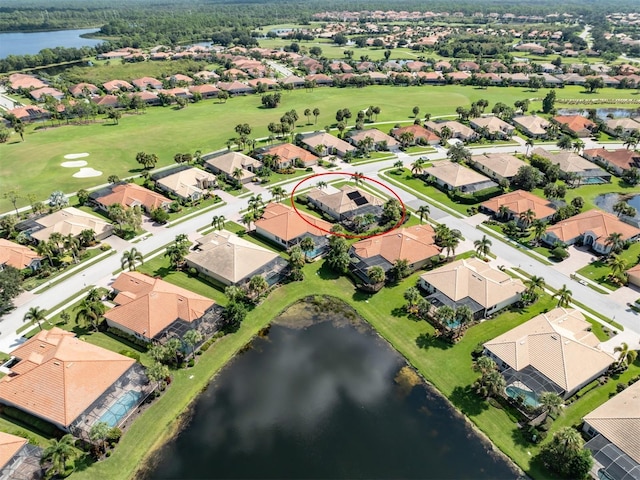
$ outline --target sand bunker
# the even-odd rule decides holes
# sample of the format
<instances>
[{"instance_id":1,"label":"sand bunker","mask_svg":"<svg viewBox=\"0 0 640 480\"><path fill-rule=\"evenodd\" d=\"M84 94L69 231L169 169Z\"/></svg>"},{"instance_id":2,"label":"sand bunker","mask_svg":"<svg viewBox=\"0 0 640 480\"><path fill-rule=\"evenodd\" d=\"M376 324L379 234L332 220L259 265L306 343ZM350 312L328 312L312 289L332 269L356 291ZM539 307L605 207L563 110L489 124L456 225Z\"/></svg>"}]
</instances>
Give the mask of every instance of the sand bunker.
<instances>
[{"instance_id":1,"label":"sand bunker","mask_svg":"<svg viewBox=\"0 0 640 480\"><path fill-rule=\"evenodd\" d=\"M90 154L85 152L86 153L80 153L70 154L64 155L64 158L70 160L87 157Z\"/></svg>"},{"instance_id":2,"label":"sand bunker","mask_svg":"<svg viewBox=\"0 0 640 480\"><path fill-rule=\"evenodd\" d=\"M83 167L87 165L87 162L83 160L79 160L81 161L69 161L61 163L61 166L67 168L74 168Z\"/></svg>"},{"instance_id":3,"label":"sand bunker","mask_svg":"<svg viewBox=\"0 0 640 480\"><path fill-rule=\"evenodd\" d=\"M78 178L85 178L101 176L104 173L102 172L89 167L85 168L81 168L79 172L73 174L73 177Z\"/></svg>"}]
</instances>

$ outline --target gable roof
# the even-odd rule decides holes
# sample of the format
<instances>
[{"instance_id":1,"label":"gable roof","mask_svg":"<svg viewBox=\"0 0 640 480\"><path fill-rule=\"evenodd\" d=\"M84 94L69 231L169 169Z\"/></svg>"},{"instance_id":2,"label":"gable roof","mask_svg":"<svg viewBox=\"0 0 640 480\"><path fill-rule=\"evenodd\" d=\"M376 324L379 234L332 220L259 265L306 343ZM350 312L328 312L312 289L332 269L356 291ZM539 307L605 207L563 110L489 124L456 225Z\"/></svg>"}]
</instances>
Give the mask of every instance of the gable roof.
<instances>
[{"instance_id":1,"label":"gable roof","mask_svg":"<svg viewBox=\"0 0 640 480\"><path fill-rule=\"evenodd\" d=\"M232 283L236 284L280 256L279 255L258 245L247 241L227 231L221 230L195 240L199 245L199 249L187 255L186 260L201 266Z\"/></svg>"},{"instance_id":2,"label":"gable roof","mask_svg":"<svg viewBox=\"0 0 640 480\"><path fill-rule=\"evenodd\" d=\"M332 224L316 217L304 213L299 211L297 212L292 208L279 203L269 203L265 208L262 217L255 221L255 227L284 240L288 242L307 233L317 236L324 236L328 234L317 228L313 228L316 226L328 231L332 228Z\"/></svg>"},{"instance_id":3,"label":"gable roof","mask_svg":"<svg viewBox=\"0 0 640 480\"><path fill-rule=\"evenodd\" d=\"M518 171L521 167L527 164L513 155L505 153L486 153L483 155L472 157L472 161L485 167L496 174L504 178L510 178L516 175Z\"/></svg>"},{"instance_id":4,"label":"gable roof","mask_svg":"<svg viewBox=\"0 0 640 480\"><path fill-rule=\"evenodd\" d=\"M70 234L74 236L78 235L84 230L90 229L94 231L97 237L113 230L113 226L108 222L96 216L73 207L68 207L35 220L36 223L44 227L44 228L32 233L31 237L39 241L47 241L53 232L58 232L65 236Z\"/></svg>"},{"instance_id":5,"label":"gable roof","mask_svg":"<svg viewBox=\"0 0 640 480\"><path fill-rule=\"evenodd\" d=\"M50 330L43 330L14 350L11 354L22 360L11 368L13 374L0 378L0 399L21 409L60 425L67 427L81 414L134 364L135 360L78 339L73 333L55 327Z\"/></svg>"},{"instance_id":6,"label":"gable roof","mask_svg":"<svg viewBox=\"0 0 640 480\"><path fill-rule=\"evenodd\" d=\"M588 231L593 233L596 237L596 240L604 241L610 234L615 232L622 234L622 239L627 240L640 235L640 229L633 226L622 221L614 215L597 209L592 209L569 218L547 228L545 232L554 234L559 239L564 242L574 239Z\"/></svg>"},{"instance_id":7,"label":"gable roof","mask_svg":"<svg viewBox=\"0 0 640 480\"><path fill-rule=\"evenodd\" d=\"M432 166L427 168L424 170L425 174L433 176L445 183L454 187L459 187L484 182L489 182L490 179L474 171L459 164L448 161L439 161Z\"/></svg>"},{"instance_id":8,"label":"gable roof","mask_svg":"<svg viewBox=\"0 0 640 480\"><path fill-rule=\"evenodd\" d=\"M179 319L190 323L200 318L216 302L205 297L159 279L152 278L137 272L122 272L112 286L115 291L119 292L113 302L119 305L106 312L104 317L148 338L153 338L173 322Z\"/></svg>"},{"instance_id":9,"label":"gable roof","mask_svg":"<svg viewBox=\"0 0 640 480\"><path fill-rule=\"evenodd\" d=\"M328 209L340 215L357 209L366 204L369 205L380 206L384 204L384 201L372 195L367 192L350 185L343 185L336 193L327 193L322 189L314 187L308 192L307 197L318 203L322 204ZM356 201L356 192L358 198L363 198L367 201L360 204L361 200Z\"/></svg>"},{"instance_id":10,"label":"gable roof","mask_svg":"<svg viewBox=\"0 0 640 480\"><path fill-rule=\"evenodd\" d=\"M541 314L484 344L485 348L497 356L515 370L519 371L528 366L532 366L550 380L568 392L578 387L615 361L614 357L598 348L599 340L589 330L591 325L585 319L581 312L573 309L556 308L548 312Z\"/></svg>"},{"instance_id":11,"label":"gable roof","mask_svg":"<svg viewBox=\"0 0 640 480\"><path fill-rule=\"evenodd\" d=\"M170 204L171 200L160 194L133 183L124 183L115 185L111 188L111 192L94 199L103 205L108 206L115 204L119 204L129 208L137 205L143 205L148 212L158 208L165 204Z\"/></svg>"},{"instance_id":12,"label":"gable roof","mask_svg":"<svg viewBox=\"0 0 640 480\"><path fill-rule=\"evenodd\" d=\"M528 210L532 210L538 219L542 219L550 216L554 214L555 210L549 202L529 192L522 190L517 190L490 199L482 203L482 206L494 212L498 212L501 206L506 206L513 214L517 215Z\"/></svg>"},{"instance_id":13,"label":"gable roof","mask_svg":"<svg viewBox=\"0 0 640 480\"><path fill-rule=\"evenodd\" d=\"M411 264L427 259L439 254L442 249L435 244L435 233L433 229L430 225L415 225L415 226L397 229L386 234L365 239L353 244L353 250L356 255L361 258L369 258L379 255L390 263L394 263L396 260L405 259Z\"/></svg>"},{"instance_id":14,"label":"gable roof","mask_svg":"<svg viewBox=\"0 0 640 480\"><path fill-rule=\"evenodd\" d=\"M392 137L377 129L374 128L370 129L354 131L349 137L356 143L368 137L372 138L373 142L377 143L385 141L389 147L398 145L398 142Z\"/></svg>"},{"instance_id":15,"label":"gable roof","mask_svg":"<svg viewBox=\"0 0 640 480\"><path fill-rule=\"evenodd\" d=\"M421 275L421 279L432 286L452 300L456 302L468 297L472 299L485 308L494 306L526 290L526 288L520 279L514 279L507 274L491 267L487 263L475 258L469 258L456 261Z\"/></svg>"},{"instance_id":16,"label":"gable roof","mask_svg":"<svg viewBox=\"0 0 640 480\"><path fill-rule=\"evenodd\" d=\"M29 267L29 266L33 260L42 258L34 251L27 247L10 241L5 239L0 239L0 265L8 265L18 269L23 269Z\"/></svg>"}]
</instances>

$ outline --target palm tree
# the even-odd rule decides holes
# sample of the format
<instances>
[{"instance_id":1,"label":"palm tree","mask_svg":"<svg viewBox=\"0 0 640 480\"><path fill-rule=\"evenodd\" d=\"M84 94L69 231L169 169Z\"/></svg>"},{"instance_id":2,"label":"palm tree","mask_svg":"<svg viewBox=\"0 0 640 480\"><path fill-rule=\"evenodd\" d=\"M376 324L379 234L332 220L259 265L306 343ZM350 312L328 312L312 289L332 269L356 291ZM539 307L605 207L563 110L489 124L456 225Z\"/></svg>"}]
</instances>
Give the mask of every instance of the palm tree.
<instances>
[{"instance_id":1,"label":"palm tree","mask_svg":"<svg viewBox=\"0 0 640 480\"><path fill-rule=\"evenodd\" d=\"M573 149L574 149L576 153L580 153L580 151L584 149L585 144L583 140L579 139L577 139L573 141Z\"/></svg>"},{"instance_id":2,"label":"palm tree","mask_svg":"<svg viewBox=\"0 0 640 480\"><path fill-rule=\"evenodd\" d=\"M605 240L605 245L611 248L611 252L617 252L621 251L625 243L622 234L617 232L613 232L609 234Z\"/></svg>"},{"instance_id":3,"label":"palm tree","mask_svg":"<svg viewBox=\"0 0 640 480\"><path fill-rule=\"evenodd\" d=\"M169 370L167 366L157 361L153 364L147 368L146 373L149 380L155 383L157 388L160 382L167 378L169 375Z\"/></svg>"},{"instance_id":4,"label":"palm tree","mask_svg":"<svg viewBox=\"0 0 640 480\"><path fill-rule=\"evenodd\" d=\"M561 451L566 451L576 452L582 449L584 442L579 432L573 428L569 427L564 427L554 434L553 442L557 444Z\"/></svg>"},{"instance_id":5,"label":"palm tree","mask_svg":"<svg viewBox=\"0 0 640 480\"><path fill-rule=\"evenodd\" d=\"M305 254L300 246L301 245L297 245L292 247L289 253L289 263L291 270L296 272L300 272L305 263L306 259Z\"/></svg>"},{"instance_id":6,"label":"palm tree","mask_svg":"<svg viewBox=\"0 0 640 480\"><path fill-rule=\"evenodd\" d=\"M498 209L498 217L503 220L509 217L510 213L511 213L509 207L505 205L501 205Z\"/></svg>"},{"instance_id":7,"label":"palm tree","mask_svg":"<svg viewBox=\"0 0 640 480\"><path fill-rule=\"evenodd\" d=\"M43 450L42 457L42 461L50 461L52 466L50 470L55 474L63 476L65 474L67 461L73 459L78 455L78 451L74 448L75 444L75 438L70 434L65 434L60 440L52 439L48 447Z\"/></svg>"},{"instance_id":8,"label":"palm tree","mask_svg":"<svg viewBox=\"0 0 640 480\"><path fill-rule=\"evenodd\" d=\"M558 307L568 307L572 300L572 292L567 287L565 283L561 289L557 291L553 297L558 299Z\"/></svg>"},{"instance_id":9,"label":"palm tree","mask_svg":"<svg viewBox=\"0 0 640 480\"><path fill-rule=\"evenodd\" d=\"M451 307L447 305L443 305L436 310L435 315L435 319L443 326L447 328L451 328L452 324L454 323L456 319L455 310Z\"/></svg>"},{"instance_id":10,"label":"palm tree","mask_svg":"<svg viewBox=\"0 0 640 480\"><path fill-rule=\"evenodd\" d=\"M539 404L543 406L549 413L555 416L561 412L562 407L564 403L563 399L555 393L551 392L543 392L539 395L538 400Z\"/></svg>"},{"instance_id":11,"label":"palm tree","mask_svg":"<svg viewBox=\"0 0 640 480\"><path fill-rule=\"evenodd\" d=\"M73 255L74 263L78 264L78 255L80 248L80 240L76 237L71 234L64 237L64 245L65 249L69 251Z\"/></svg>"},{"instance_id":12,"label":"palm tree","mask_svg":"<svg viewBox=\"0 0 640 480\"><path fill-rule=\"evenodd\" d=\"M211 226L216 230L220 230L224 228L224 225L226 221L226 219L224 215L214 215L212 219Z\"/></svg>"},{"instance_id":13,"label":"palm tree","mask_svg":"<svg viewBox=\"0 0 640 480\"><path fill-rule=\"evenodd\" d=\"M39 328L42 332L42 324L46 319L46 310L42 308L36 306L34 307L30 307L27 313L24 314L23 321L26 322L34 322Z\"/></svg>"},{"instance_id":14,"label":"palm tree","mask_svg":"<svg viewBox=\"0 0 640 480\"><path fill-rule=\"evenodd\" d=\"M315 186L319 189L321 190L325 189L328 185L327 182L323 181L318 181Z\"/></svg>"},{"instance_id":15,"label":"palm tree","mask_svg":"<svg viewBox=\"0 0 640 480\"><path fill-rule=\"evenodd\" d=\"M529 227L535 218L535 213L531 208L527 210L520 213L519 218L521 224L525 230Z\"/></svg>"},{"instance_id":16,"label":"palm tree","mask_svg":"<svg viewBox=\"0 0 640 480\"><path fill-rule=\"evenodd\" d=\"M93 442L98 442L101 450L105 450L104 449L105 442L108 436L111 428L107 422L100 421L93 424L90 430L89 435L89 439Z\"/></svg>"},{"instance_id":17,"label":"palm tree","mask_svg":"<svg viewBox=\"0 0 640 480\"><path fill-rule=\"evenodd\" d=\"M91 300L90 297L86 298L74 308L76 315L76 321L80 324L84 325L89 324L93 326L95 331L98 331L98 326L102 317L106 310L106 308L102 301Z\"/></svg>"},{"instance_id":18,"label":"palm tree","mask_svg":"<svg viewBox=\"0 0 640 480\"><path fill-rule=\"evenodd\" d=\"M527 294L533 298L537 298L537 290L544 290L546 283L543 277L533 275L523 283L527 286Z\"/></svg>"},{"instance_id":19,"label":"palm tree","mask_svg":"<svg viewBox=\"0 0 640 480\"><path fill-rule=\"evenodd\" d=\"M195 345L202 341L203 337L199 331L195 329L190 329L183 335L182 339L185 344L191 349L192 354L192 358L196 359L195 358Z\"/></svg>"},{"instance_id":20,"label":"palm tree","mask_svg":"<svg viewBox=\"0 0 640 480\"><path fill-rule=\"evenodd\" d=\"M136 263L144 264L144 259L142 253L134 247L131 250L123 252L121 259L121 266L123 270L126 268L128 268L130 272L136 269Z\"/></svg>"},{"instance_id":21,"label":"palm tree","mask_svg":"<svg viewBox=\"0 0 640 480\"><path fill-rule=\"evenodd\" d=\"M484 258L490 253L490 247L492 244L491 240L486 237L488 236L483 235L482 239L474 241L474 245L476 249L476 253L480 256Z\"/></svg>"},{"instance_id":22,"label":"palm tree","mask_svg":"<svg viewBox=\"0 0 640 480\"><path fill-rule=\"evenodd\" d=\"M408 276L410 272L410 266L408 260L404 259L397 259L394 263L392 269L395 276L398 280L402 279Z\"/></svg>"},{"instance_id":23,"label":"palm tree","mask_svg":"<svg viewBox=\"0 0 640 480\"><path fill-rule=\"evenodd\" d=\"M530 148L534 146L534 141L532 138L528 138L526 142L525 143L526 147L526 151L525 155L528 155L529 153Z\"/></svg>"},{"instance_id":24,"label":"palm tree","mask_svg":"<svg viewBox=\"0 0 640 480\"><path fill-rule=\"evenodd\" d=\"M301 250L305 253L305 257L308 261L308 253L313 251L315 248L315 243L311 237L307 236L305 236L302 240L299 245Z\"/></svg>"},{"instance_id":25,"label":"palm tree","mask_svg":"<svg viewBox=\"0 0 640 480\"><path fill-rule=\"evenodd\" d=\"M170 262L172 268L178 269L184 260L185 257L188 252L188 248L187 245L175 242L166 248L164 256L169 258Z\"/></svg>"},{"instance_id":26,"label":"palm tree","mask_svg":"<svg viewBox=\"0 0 640 480\"><path fill-rule=\"evenodd\" d=\"M547 223L541 220L537 219L533 221L532 225L534 233L534 239L536 243L539 243L542 236L545 232L547 227Z\"/></svg>"},{"instance_id":27,"label":"palm tree","mask_svg":"<svg viewBox=\"0 0 640 480\"><path fill-rule=\"evenodd\" d=\"M250 280L247 288L249 294L254 296L257 300L269 287L268 283L264 277L260 275L254 275Z\"/></svg>"},{"instance_id":28,"label":"palm tree","mask_svg":"<svg viewBox=\"0 0 640 480\"><path fill-rule=\"evenodd\" d=\"M176 366L180 363L180 358L182 354L183 343L179 338L173 337L166 341L164 345L164 348L167 353L167 356L172 358Z\"/></svg>"},{"instance_id":29,"label":"palm tree","mask_svg":"<svg viewBox=\"0 0 640 480\"><path fill-rule=\"evenodd\" d=\"M367 271L367 276L371 282L371 283L375 285L383 283L385 280L386 276L383 268L379 266L372 266Z\"/></svg>"},{"instance_id":30,"label":"palm tree","mask_svg":"<svg viewBox=\"0 0 640 480\"><path fill-rule=\"evenodd\" d=\"M244 172L242 168L238 167L233 170L231 175L234 180L236 181L238 188L241 186L241 181L244 175Z\"/></svg>"},{"instance_id":31,"label":"palm tree","mask_svg":"<svg viewBox=\"0 0 640 480\"><path fill-rule=\"evenodd\" d=\"M473 313L471 309L467 305L463 305L463 306L456 308L455 314L458 321L458 325L457 329L458 335L465 326L473 320Z\"/></svg>"},{"instance_id":32,"label":"palm tree","mask_svg":"<svg viewBox=\"0 0 640 480\"><path fill-rule=\"evenodd\" d=\"M480 373L484 376L492 371L497 370L497 365L494 360L487 356L481 355L475 362L473 366L473 370Z\"/></svg>"},{"instance_id":33,"label":"palm tree","mask_svg":"<svg viewBox=\"0 0 640 480\"><path fill-rule=\"evenodd\" d=\"M276 202L280 202L286 195L286 191L283 187L279 186L275 186L270 189L271 194L273 198Z\"/></svg>"},{"instance_id":34,"label":"palm tree","mask_svg":"<svg viewBox=\"0 0 640 480\"><path fill-rule=\"evenodd\" d=\"M262 194L257 194L251 196L248 201L248 207L254 218L260 218L262 214L262 208L264 207L264 203L262 199Z\"/></svg>"},{"instance_id":35,"label":"palm tree","mask_svg":"<svg viewBox=\"0 0 640 480\"><path fill-rule=\"evenodd\" d=\"M361 184L364 182L365 177L363 173L361 172L355 172L352 177L353 180L356 185Z\"/></svg>"},{"instance_id":36,"label":"palm tree","mask_svg":"<svg viewBox=\"0 0 640 480\"><path fill-rule=\"evenodd\" d=\"M423 173L425 161L422 157L417 159L411 164L411 171L413 175L414 176L418 176Z\"/></svg>"},{"instance_id":37,"label":"palm tree","mask_svg":"<svg viewBox=\"0 0 640 480\"><path fill-rule=\"evenodd\" d=\"M247 231L251 229L251 224L255 219L252 213L247 213L241 218L241 222L247 227Z\"/></svg>"},{"instance_id":38,"label":"palm tree","mask_svg":"<svg viewBox=\"0 0 640 480\"><path fill-rule=\"evenodd\" d=\"M614 352L619 353L618 364L620 366L626 364L627 366L632 364L636 359L638 354L637 351L630 349L628 344L626 342L622 342L620 346L614 348Z\"/></svg>"},{"instance_id":39,"label":"palm tree","mask_svg":"<svg viewBox=\"0 0 640 480\"><path fill-rule=\"evenodd\" d=\"M407 301L409 309L417 305L419 301L422 297L418 288L414 286L409 288L404 292L403 297Z\"/></svg>"},{"instance_id":40,"label":"palm tree","mask_svg":"<svg viewBox=\"0 0 640 480\"><path fill-rule=\"evenodd\" d=\"M416 212L418 213L420 219L420 223L423 223L423 221L428 221L429 216L430 212L430 208L429 206L425 204L426 205L421 205L417 210Z\"/></svg>"},{"instance_id":41,"label":"palm tree","mask_svg":"<svg viewBox=\"0 0 640 480\"><path fill-rule=\"evenodd\" d=\"M506 387L505 379L499 371L493 370L479 378L474 384L476 392L484 398L500 396Z\"/></svg>"},{"instance_id":42,"label":"palm tree","mask_svg":"<svg viewBox=\"0 0 640 480\"><path fill-rule=\"evenodd\" d=\"M611 277L616 279L620 279L623 275L627 268L627 264L625 260L621 257L617 255L611 255L606 261L607 265L611 268Z\"/></svg>"},{"instance_id":43,"label":"palm tree","mask_svg":"<svg viewBox=\"0 0 640 480\"><path fill-rule=\"evenodd\" d=\"M46 241L40 241L36 247L36 252L42 257L47 258L49 265L53 267L53 263L52 259L53 255L53 251L52 244Z\"/></svg>"}]
</instances>

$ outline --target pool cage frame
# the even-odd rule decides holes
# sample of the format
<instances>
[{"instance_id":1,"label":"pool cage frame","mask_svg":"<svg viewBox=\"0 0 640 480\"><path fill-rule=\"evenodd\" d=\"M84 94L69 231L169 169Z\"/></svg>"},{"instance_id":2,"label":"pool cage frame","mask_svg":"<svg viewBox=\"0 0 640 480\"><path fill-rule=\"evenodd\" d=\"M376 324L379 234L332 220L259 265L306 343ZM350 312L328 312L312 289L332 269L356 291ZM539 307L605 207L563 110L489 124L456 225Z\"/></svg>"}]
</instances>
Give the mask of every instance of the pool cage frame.
<instances>
[{"instance_id":1,"label":"pool cage frame","mask_svg":"<svg viewBox=\"0 0 640 480\"><path fill-rule=\"evenodd\" d=\"M42 455L42 449L34 445L27 443L8 461L0 471L0 478L5 478L13 480L36 480L42 478L42 468L40 462Z\"/></svg>"},{"instance_id":2,"label":"pool cage frame","mask_svg":"<svg viewBox=\"0 0 640 480\"><path fill-rule=\"evenodd\" d=\"M600 478L608 478L620 480L635 480L640 479L640 464L633 459L601 434L597 434L585 444L585 448L590 450L594 458L595 462L601 466L597 473L604 473L604 475L599 475Z\"/></svg>"},{"instance_id":3,"label":"pool cage frame","mask_svg":"<svg viewBox=\"0 0 640 480\"><path fill-rule=\"evenodd\" d=\"M118 422L114 427L119 427L127 421L135 411L148 397L156 388L156 385L149 381L143 366L139 363L135 363L115 382L107 389L81 414L69 425L68 431L76 437L91 443L89 435L92 426L99 421L106 412L125 394L132 391L140 392L138 400L126 413Z\"/></svg>"}]
</instances>

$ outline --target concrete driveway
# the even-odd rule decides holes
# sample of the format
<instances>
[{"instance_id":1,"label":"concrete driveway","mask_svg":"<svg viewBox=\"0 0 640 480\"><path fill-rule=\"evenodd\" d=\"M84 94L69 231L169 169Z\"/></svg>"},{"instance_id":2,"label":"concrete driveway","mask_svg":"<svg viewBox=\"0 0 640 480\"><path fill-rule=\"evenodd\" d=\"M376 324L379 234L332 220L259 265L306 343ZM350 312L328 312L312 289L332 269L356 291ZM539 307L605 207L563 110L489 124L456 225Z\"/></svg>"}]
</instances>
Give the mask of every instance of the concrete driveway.
<instances>
[{"instance_id":1,"label":"concrete driveway","mask_svg":"<svg viewBox=\"0 0 640 480\"><path fill-rule=\"evenodd\" d=\"M576 247L572 245L567 249L570 255L568 258L561 262L553 264L552 268L568 276L574 273L581 268L589 264L592 260L598 258L592 252L582 247Z\"/></svg>"}]
</instances>

